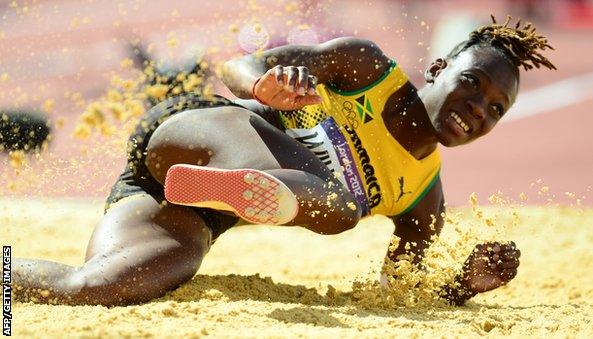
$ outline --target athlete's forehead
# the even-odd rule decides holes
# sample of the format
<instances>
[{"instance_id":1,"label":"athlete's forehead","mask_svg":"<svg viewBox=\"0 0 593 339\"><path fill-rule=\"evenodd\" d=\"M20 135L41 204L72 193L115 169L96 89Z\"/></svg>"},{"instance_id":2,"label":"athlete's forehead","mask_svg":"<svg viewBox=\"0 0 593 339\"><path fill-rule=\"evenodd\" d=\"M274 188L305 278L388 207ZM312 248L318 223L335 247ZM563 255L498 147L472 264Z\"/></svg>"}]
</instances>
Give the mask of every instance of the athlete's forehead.
<instances>
[{"instance_id":1,"label":"athlete's forehead","mask_svg":"<svg viewBox=\"0 0 593 339\"><path fill-rule=\"evenodd\" d=\"M486 83L493 86L505 97L509 104L513 103L517 94L519 81L518 73L518 69L513 65L499 52L492 48L479 48L475 47L464 51L451 61L451 71L457 74L468 72L474 73L486 80Z\"/></svg>"}]
</instances>

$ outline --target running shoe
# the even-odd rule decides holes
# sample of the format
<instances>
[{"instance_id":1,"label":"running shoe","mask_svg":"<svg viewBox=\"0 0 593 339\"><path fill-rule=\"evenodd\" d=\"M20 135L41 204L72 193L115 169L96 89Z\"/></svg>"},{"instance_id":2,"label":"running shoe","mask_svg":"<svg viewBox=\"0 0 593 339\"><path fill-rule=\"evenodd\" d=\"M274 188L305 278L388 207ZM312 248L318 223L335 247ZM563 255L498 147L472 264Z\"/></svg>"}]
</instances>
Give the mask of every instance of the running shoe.
<instances>
[{"instance_id":1,"label":"running shoe","mask_svg":"<svg viewBox=\"0 0 593 339\"><path fill-rule=\"evenodd\" d=\"M168 201L174 204L230 211L249 222L255 224L281 225L293 220L298 212L298 201L292 191L284 184L274 177L262 171L251 169L241 169L231 170L182 164L171 166L167 173L165 184L165 196Z\"/></svg>"}]
</instances>

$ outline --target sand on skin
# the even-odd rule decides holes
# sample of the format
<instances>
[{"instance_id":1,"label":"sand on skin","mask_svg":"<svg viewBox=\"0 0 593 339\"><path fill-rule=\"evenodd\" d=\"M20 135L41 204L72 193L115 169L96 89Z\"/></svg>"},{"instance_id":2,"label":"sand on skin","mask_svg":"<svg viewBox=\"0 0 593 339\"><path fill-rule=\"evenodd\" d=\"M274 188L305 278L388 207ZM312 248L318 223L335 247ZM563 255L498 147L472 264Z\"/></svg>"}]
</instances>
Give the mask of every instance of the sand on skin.
<instances>
[{"instance_id":1,"label":"sand on skin","mask_svg":"<svg viewBox=\"0 0 593 339\"><path fill-rule=\"evenodd\" d=\"M205 259L198 275L175 291L160 299L143 305L108 308L97 306L54 306L16 303L13 308L13 334L17 337L98 337L131 336L161 337L184 336L198 337L203 335L252 337L303 336L364 337L413 335L425 337L444 336L526 336L593 337L593 251L589 248L593 242L593 231L589 223L593 218L593 210L562 207L524 207L511 209L507 208L485 210L499 216L497 223L506 223L511 210L517 212L520 222L503 236L516 241L523 254L519 275L510 285L478 297L462 308L435 306L397 307L363 306L351 299L352 280L376 276L393 228L388 218L374 217L363 221L355 229L336 236L319 236L298 227L289 228L258 226L248 226L232 229L220 238ZM94 225L102 215L102 203L98 201L59 201L51 200L23 201L3 199L0 204L1 243L13 245L13 256L42 258L76 265L82 262L86 244ZM470 208L455 211L466 224L477 224Z\"/></svg>"}]
</instances>

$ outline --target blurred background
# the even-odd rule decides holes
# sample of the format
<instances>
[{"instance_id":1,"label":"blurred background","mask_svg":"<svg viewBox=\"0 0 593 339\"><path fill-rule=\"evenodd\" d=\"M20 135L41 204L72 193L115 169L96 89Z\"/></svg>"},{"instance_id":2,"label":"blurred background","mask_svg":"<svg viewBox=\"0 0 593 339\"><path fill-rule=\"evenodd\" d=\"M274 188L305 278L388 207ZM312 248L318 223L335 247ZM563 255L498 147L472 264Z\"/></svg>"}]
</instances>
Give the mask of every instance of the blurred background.
<instances>
[{"instance_id":1,"label":"blurred background","mask_svg":"<svg viewBox=\"0 0 593 339\"><path fill-rule=\"evenodd\" d=\"M6 145L0 155L0 197L89 198L103 200L125 164L125 143L129 130L163 88L154 85L156 77L177 69L198 70L204 75L190 84L205 93L230 94L215 77L222 61L235 56L289 43L317 43L341 36L357 36L374 40L389 55L396 59L417 86L422 86L422 71L432 59L445 53L478 25L489 23L492 13L502 22L507 14L532 22L557 50L546 53L559 71L535 70L522 73L521 88L517 103L490 135L468 146L442 150L443 163L442 178L448 203L455 206L467 204L470 193L476 192L480 203L500 203L501 199L490 197L494 194L508 201L524 204L557 204L593 206L593 111L593 0L510 0L506 1L382 0L367 1L299 0L166 0L2 0L0 4L0 122L4 122L0 136ZM35 139L24 151L11 148L6 141L17 133ZM157 73L141 74L142 60L148 56L156 61ZM29 131L20 123L23 119L37 128ZM186 87L188 77L174 79Z\"/></svg>"}]
</instances>

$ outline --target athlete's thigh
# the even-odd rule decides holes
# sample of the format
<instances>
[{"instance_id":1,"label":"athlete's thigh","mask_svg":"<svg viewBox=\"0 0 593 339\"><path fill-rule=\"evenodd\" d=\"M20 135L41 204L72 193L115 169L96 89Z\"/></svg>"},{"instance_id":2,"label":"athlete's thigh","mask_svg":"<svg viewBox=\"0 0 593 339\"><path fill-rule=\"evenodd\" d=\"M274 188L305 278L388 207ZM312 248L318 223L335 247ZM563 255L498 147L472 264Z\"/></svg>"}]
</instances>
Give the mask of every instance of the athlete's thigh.
<instances>
[{"instance_id":1,"label":"athlete's thigh","mask_svg":"<svg viewBox=\"0 0 593 339\"><path fill-rule=\"evenodd\" d=\"M140 278L144 269L147 274L164 274L163 282L182 280L192 276L198 268L205 253L209 250L211 233L209 229L195 211L188 207L164 204L146 193L125 198L111 206L95 229L89 242L84 269L87 273L99 269L105 279L115 282L129 277Z\"/></svg>"},{"instance_id":2,"label":"athlete's thigh","mask_svg":"<svg viewBox=\"0 0 593 339\"><path fill-rule=\"evenodd\" d=\"M277 128L258 116L251 116L250 123L260 138L265 144L272 157L279 163L280 168L298 170L313 174L327 182L332 181L338 183L337 179L325 164L310 150L302 144L288 135L283 131Z\"/></svg>"},{"instance_id":3,"label":"athlete's thigh","mask_svg":"<svg viewBox=\"0 0 593 339\"><path fill-rule=\"evenodd\" d=\"M319 176L325 179L331 178L331 174L325 165L308 149L254 113L238 107L219 107L185 111L177 114L167 120L156 129L148 144L147 155L147 166L157 181L163 183L168 168L175 164L182 163L230 169L241 168L250 168L267 170L284 168L302 170Z\"/></svg>"}]
</instances>

